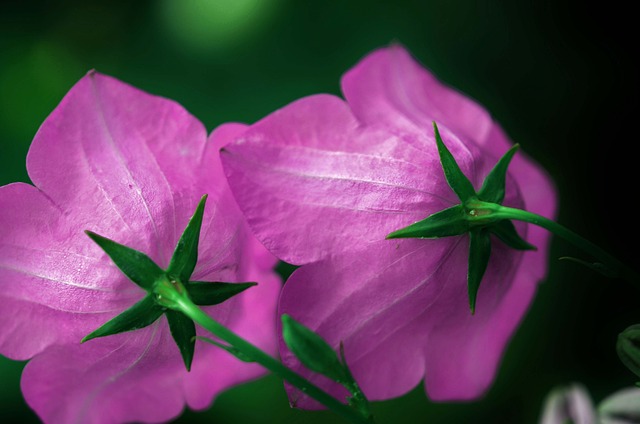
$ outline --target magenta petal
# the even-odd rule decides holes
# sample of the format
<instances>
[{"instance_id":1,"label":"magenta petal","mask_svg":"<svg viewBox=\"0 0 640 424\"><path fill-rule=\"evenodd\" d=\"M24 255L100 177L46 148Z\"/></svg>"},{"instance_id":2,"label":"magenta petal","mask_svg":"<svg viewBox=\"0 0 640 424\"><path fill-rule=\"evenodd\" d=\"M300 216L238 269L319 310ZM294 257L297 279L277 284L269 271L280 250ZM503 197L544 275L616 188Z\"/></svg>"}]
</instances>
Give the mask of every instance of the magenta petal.
<instances>
[{"instance_id":1,"label":"magenta petal","mask_svg":"<svg viewBox=\"0 0 640 424\"><path fill-rule=\"evenodd\" d=\"M46 421L62 423L79 422L87 423L158 422L169 420L180 413L184 404L181 381L187 373L176 352L176 347L170 336L166 320L162 319L146 329L102 339L96 339L93 343L65 345L51 348L28 363L23 373L22 388L27 403Z\"/></svg>"},{"instance_id":2,"label":"magenta petal","mask_svg":"<svg viewBox=\"0 0 640 424\"><path fill-rule=\"evenodd\" d=\"M214 130L210 136L210 142L214 148L218 150L224 147L233 141L249 128L249 126L245 124L239 123L226 123L219 126Z\"/></svg>"},{"instance_id":3,"label":"magenta petal","mask_svg":"<svg viewBox=\"0 0 640 424\"><path fill-rule=\"evenodd\" d=\"M323 258L332 253L355 248L363 244L383 239L389 233L456 203L456 198L444 180L432 134L406 140L383 128L363 128L357 125L341 100L330 96L320 95L302 99L274 113L243 132L222 150L222 162L234 195L254 232L269 250L282 259L293 264L303 264ZM461 166L474 177L473 152L445 128L444 135L451 149L460 158ZM424 174L425 170L435 170L427 179Z\"/></svg>"},{"instance_id":4,"label":"magenta petal","mask_svg":"<svg viewBox=\"0 0 640 424\"><path fill-rule=\"evenodd\" d=\"M43 124L35 137L27 158L27 166L31 179L38 188L46 193L75 226L102 234L124 233L128 238L119 242L146 252L162 266L168 265L169 255L184 227L180 225L194 212L187 207L193 203L193 167L202 161L206 138L206 133L203 125L176 103L156 96L152 96L107 76L92 72L79 81L69 92ZM140 221L146 222L140 229Z\"/></svg>"},{"instance_id":5,"label":"magenta petal","mask_svg":"<svg viewBox=\"0 0 640 424\"><path fill-rule=\"evenodd\" d=\"M142 298L144 292L121 273L102 250L83 233L88 229L147 253L162 267L167 266L175 245L203 194L209 195L203 219L198 262L191 278L208 281L255 281L259 285L222 304L205 308L214 318L272 354L276 351L274 312L281 282L273 270L276 260L249 232L221 171L217 145L208 142L204 127L178 104L143 92L107 76L91 73L77 83L39 129L28 156L28 170L36 187L20 183L0 187L0 278L3 313L0 317L0 352L15 359L33 358L24 371L22 383L25 398L45 422L156 422L169 420L179 414L185 403L194 408L205 408L221 390L265 373L261 367L239 361L225 351L206 344L197 346L191 373L187 373L164 317L145 329L79 344L83 337Z\"/></svg>"},{"instance_id":6,"label":"magenta petal","mask_svg":"<svg viewBox=\"0 0 640 424\"><path fill-rule=\"evenodd\" d=\"M163 317L149 328L91 341L81 345L77 343L51 347L28 363L22 378L22 390L29 405L47 422L119 423L124 422L165 422L180 414L186 402L193 409L203 409L209 406L214 396L232 386L263 375L265 370L257 364L245 364L223 350L202 342L198 342L191 372L187 372ZM278 276L264 268L251 265L241 277L262 282L257 286L220 306L206 309L217 320L271 354L275 353L275 304L280 288ZM256 247L263 263L270 257L256 242ZM205 336L211 336L199 329L198 334Z\"/></svg>"},{"instance_id":7,"label":"magenta petal","mask_svg":"<svg viewBox=\"0 0 640 424\"><path fill-rule=\"evenodd\" d=\"M0 228L0 281L7 286L0 290L0 300L3 306L3 312L0 316L0 352L14 359L27 359L55 342L76 342L118 312L123 310L142 297L142 291L137 287L126 282L119 271L99 257L80 254L76 252L69 236L71 230L61 212L41 191L27 184L17 183L0 187L0 217L3 224ZM77 238L86 238L79 229Z\"/></svg>"},{"instance_id":8,"label":"magenta petal","mask_svg":"<svg viewBox=\"0 0 640 424\"><path fill-rule=\"evenodd\" d=\"M372 244L361 250L344 253L326 260L303 266L290 277L281 296L279 313L287 313L319 333L336 349L343 340L348 363L365 394L373 400L387 399L405 394L425 378L427 392L434 400L462 400L475 398L485 391L493 379L504 348L532 298L536 283L536 279L517 279L511 286L503 283L512 279L517 271L522 254L502 246L496 246L478 297L476 315L470 315L468 306L465 262L468 254L467 236L435 240L390 240ZM281 352L284 362L303 372L336 394L341 392L338 386L305 371L281 341ZM298 406L305 408L318 406L310 400L292 391L291 399Z\"/></svg>"},{"instance_id":9,"label":"magenta petal","mask_svg":"<svg viewBox=\"0 0 640 424\"><path fill-rule=\"evenodd\" d=\"M155 422L166 421L180 414L186 402L193 409L203 409L209 406L214 396L234 385L262 376L265 372L260 365L243 363L225 351L205 343L198 343L191 371L187 373L164 317L148 328L129 333L92 340L82 345L74 343L49 348L28 363L22 378L22 389L28 403L46 422L85 422L90 423ZM248 256L240 268L237 279L241 280L260 281L259 285L218 306L205 308L216 320L271 354L275 353L275 305L280 289L279 277L271 270L276 260L252 239L245 252ZM206 331L198 328L198 335L211 337ZM251 253L255 254L256 262L250 260Z\"/></svg>"},{"instance_id":10,"label":"magenta petal","mask_svg":"<svg viewBox=\"0 0 640 424\"><path fill-rule=\"evenodd\" d=\"M375 243L362 250L348 252L326 260L303 266L294 272L285 285L280 299L279 314L286 313L318 333L336 350L343 340L347 363L364 392L372 401L399 396L413 388L424 376L421 342L426 335L425 331L415 332L410 318L418 317L442 288L430 283L439 260L455 247L450 240L443 239L426 243L413 240L385 241ZM280 340L280 349L283 362L340 397L345 393L342 387L306 370ZM318 407L316 402L289 388L291 401L295 406L303 408Z\"/></svg>"},{"instance_id":11,"label":"magenta petal","mask_svg":"<svg viewBox=\"0 0 640 424\"><path fill-rule=\"evenodd\" d=\"M526 269L525 254L517 253L494 240L492 256L479 291L475 316L465 310L466 298L466 267L459 265L458 279L463 281L458 288L448 285L443 292L441 298L433 307L430 319L438 323L429 336L425 364L426 371L425 386L430 399L437 401L473 400L484 394L493 381L506 346L533 299L539 278L529 274ZM466 248L460 257L449 262L449 269L465 262L467 253Z\"/></svg>"},{"instance_id":12,"label":"magenta petal","mask_svg":"<svg viewBox=\"0 0 640 424\"><path fill-rule=\"evenodd\" d=\"M401 45L392 45L391 47L380 49L368 55L344 75L342 81L342 90L356 117L365 124L374 125L386 124L402 130L415 131L432 131L431 126L433 121L450 129L455 133L470 140L483 139L491 128L492 121L488 113L477 103L453 89L444 85L413 59Z\"/></svg>"},{"instance_id":13,"label":"magenta petal","mask_svg":"<svg viewBox=\"0 0 640 424\"><path fill-rule=\"evenodd\" d=\"M248 125L239 123L226 123L215 128L208 138L207 146L207 150L211 152L211 159L208 158L209 165L213 164L215 166L210 166L211 170L216 173L212 176L214 180L224 182L221 186L227 188L226 178L223 171L219 150L240 136L248 127Z\"/></svg>"}]
</instances>

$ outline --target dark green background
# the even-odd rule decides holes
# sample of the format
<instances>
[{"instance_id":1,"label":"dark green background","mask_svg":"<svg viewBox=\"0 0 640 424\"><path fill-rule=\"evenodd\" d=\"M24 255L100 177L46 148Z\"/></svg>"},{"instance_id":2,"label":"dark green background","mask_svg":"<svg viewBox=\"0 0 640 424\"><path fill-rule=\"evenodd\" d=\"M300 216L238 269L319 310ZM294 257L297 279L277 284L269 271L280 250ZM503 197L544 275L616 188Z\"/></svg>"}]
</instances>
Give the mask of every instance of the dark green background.
<instances>
[{"instance_id":1,"label":"dark green background","mask_svg":"<svg viewBox=\"0 0 640 424\"><path fill-rule=\"evenodd\" d=\"M299 97L320 92L339 93L339 76L372 49L399 41L442 79L484 104L512 137L552 174L561 196L559 220L637 268L637 212L631 203L638 196L635 158L630 149L637 148L638 67L631 62L639 51L631 38L637 28L632 11L611 1L590 10L584 2L560 0L502 2L450 0L374 2L368 1L168 0L160 1L63 2L3 1L0 6L0 184L28 180L23 161L33 134L69 88L92 67L149 92L177 100L210 129L226 121L252 122ZM640 318L637 289L555 258L565 255L581 256L580 252L557 239L553 243L550 273L507 351L495 384L485 398L468 404L434 404L428 401L421 386L403 398L374 404L379 423L536 423L544 397L554 386L582 381L597 400L635 380L619 362L614 349L617 333ZM321 423L342 422L330 413L290 410L279 379L270 376L222 394L207 412L187 412L175 422ZM23 401L19 389L20 364L0 357L0 422L38 422Z\"/></svg>"}]
</instances>

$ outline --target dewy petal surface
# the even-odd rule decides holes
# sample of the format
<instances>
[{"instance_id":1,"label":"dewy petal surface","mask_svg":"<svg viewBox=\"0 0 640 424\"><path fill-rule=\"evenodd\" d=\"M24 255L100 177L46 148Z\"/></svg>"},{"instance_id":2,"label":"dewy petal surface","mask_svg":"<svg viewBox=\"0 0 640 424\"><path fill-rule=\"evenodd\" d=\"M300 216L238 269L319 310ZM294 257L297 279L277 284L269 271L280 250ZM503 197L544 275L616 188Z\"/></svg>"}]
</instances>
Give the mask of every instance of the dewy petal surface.
<instances>
[{"instance_id":1,"label":"dewy petal surface","mask_svg":"<svg viewBox=\"0 0 640 424\"><path fill-rule=\"evenodd\" d=\"M400 396L424 379L429 397L437 401L472 400L484 394L494 379L504 349L532 301L538 283L545 277L550 236L545 230L519 222L513 222L521 237L536 247L538 251L515 251L493 236L491 258L478 294L475 316L469 313L467 291L468 235L436 240L382 240L387 234L460 202L446 183L437 154L432 125L436 121L445 144L476 189L512 143L483 107L443 84L421 66L400 45L374 51L343 76L342 85L348 106L331 96L316 96L299 100L235 134L223 153L223 164L232 190L253 231L269 250L285 261L303 265L290 277L280 298L280 313L286 313L317 332L335 348L344 339L347 360L364 392L374 400ZM554 218L556 207L556 194L548 175L520 151L509 166L504 204ZM298 392L290 391L292 401L301 408L318 406ZM280 347L284 360L304 372L281 340ZM330 382L313 376L319 384L341 395L346 394Z\"/></svg>"},{"instance_id":2,"label":"dewy petal surface","mask_svg":"<svg viewBox=\"0 0 640 424\"><path fill-rule=\"evenodd\" d=\"M0 299L4 308L0 320L0 353L15 359L34 358L26 367L22 383L25 398L45 422L87 422L104 423L165 421L179 414L185 403L194 408L205 408L219 391L264 373L259 367L236 360L225 351L198 344L191 373L187 374L164 317L146 329L78 344L83 337L142 298L145 292L127 279L83 230L90 230L147 254L165 269L177 241L203 194L210 195L202 224L198 262L191 278L203 281L257 281L259 285L222 304L205 308L213 317L270 352L275 352L275 305L279 290L278 279L273 270L276 260L250 234L226 184L219 163L218 147L208 142L204 126L177 103L145 93L112 78L91 71L75 85L39 129L28 154L27 167L35 187L22 183L0 187ZM261 319L260 329L253 321Z\"/></svg>"},{"instance_id":3,"label":"dewy petal surface","mask_svg":"<svg viewBox=\"0 0 640 424\"><path fill-rule=\"evenodd\" d=\"M447 185L441 171L425 177L422 170L440 168L433 134L413 134L408 141L385 127L362 127L355 121L344 101L332 96L318 95L302 99L270 115L243 132L235 134L235 142L226 145L221 154L224 167L235 197L257 236L277 257L294 264L302 264L321 259L332 253L382 239L390 232L424 218L429 214L456 204L456 198ZM461 167L471 176L476 176L472 152L451 133L446 130L444 136L449 143L449 147L460 159Z\"/></svg>"}]
</instances>

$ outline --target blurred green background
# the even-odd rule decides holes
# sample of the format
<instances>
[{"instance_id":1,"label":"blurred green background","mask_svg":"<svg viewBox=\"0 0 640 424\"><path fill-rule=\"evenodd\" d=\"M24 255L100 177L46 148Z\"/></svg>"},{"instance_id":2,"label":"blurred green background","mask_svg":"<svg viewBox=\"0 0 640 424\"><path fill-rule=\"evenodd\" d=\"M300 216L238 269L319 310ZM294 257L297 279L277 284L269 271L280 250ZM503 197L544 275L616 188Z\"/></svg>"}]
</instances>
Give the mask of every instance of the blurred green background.
<instances>
[{"instance_id":1,"label":"blurred green background","mask_svg":"<svg viewBox=\"0 0 640 424\"><path fill-rule=\"evenodd\" d=\"M544 166L556 181L561 201L559 220L636 267L636 214L630 202L636 195L636 159L629 149L639 142L630 121L637 119L638 80L637 47L632 44L635 24L630 7L610 2L591 9L583 2L564 0L501 2L458 0L389 1L184 0L88 2L84 1L1 1L0 5L0 184L28 180L24 164L30 141L41 123L78 79L94 68L149 92L177 100L211 129L226 121L252 122L299 97L320 92L339 94L339 77L372 49L399 41L440 78L484 104L520 146ZM374 404L378 423L537 423L544 396L555 386L580 380L597 400L636 380L619 362L614 349L617 333L640 319L637 290L623 282L607 279L571 263L556 261L558 256L582 254L561 241L554 240L549 278L542 283L531 309L509 347L494 386L481 401L462 404L434 404L427 399L421 386L399 399ZM222 394L206 412L187 411L175 422L256 423L328 423L341 421L329 413L290 410L280 380L270 376ZM39 422L20 397L19 382L22 364L0 357L0 422Z\"/></svg>"}]
</instances>

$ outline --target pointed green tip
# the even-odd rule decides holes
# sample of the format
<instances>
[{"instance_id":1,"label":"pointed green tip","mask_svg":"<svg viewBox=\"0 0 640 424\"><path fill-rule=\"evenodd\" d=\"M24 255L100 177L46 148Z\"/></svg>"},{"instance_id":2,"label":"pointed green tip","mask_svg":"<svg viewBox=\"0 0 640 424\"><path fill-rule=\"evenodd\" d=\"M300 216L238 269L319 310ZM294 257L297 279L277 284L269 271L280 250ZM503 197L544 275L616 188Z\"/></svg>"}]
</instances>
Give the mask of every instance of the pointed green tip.
<instances>
[{"instance_id":1,"label":"pointed green tip","mask_svg":"<svg viewBox=\"0 0 640 424\"><path fill-rule=\"evenodd\" d=\"M476 295L475 295L470 292L469 293L469 306L471 315L475 315L476 307Z\"/></svg>"},{"instance_id":2,"label":"pointed green tip","mask_svg":"<svg viewBox=\"0 0 640 424\"><path fill-rule=\"evenodd\" d=\"M208 194L204 194L201 198L197 206L196 211L194 214L194 215L198 213L199 211L203 210L207 200L208 196Z\"/></svg>"},{"instance_id":3,"label":"pointed green tip","mask_svg":"<svg viewBox=\"0 0 640 424\"><path fill-rule=\"evenodd\" d=\"M202 217L208 196L208 194L204 194L201 198L197 205L196 210L190 221L194 219L199 220L201 225L202 219ZM196 216L201 215L198 217Z\"/></svg>"},{"instance_id":4,"label":"pointed green tip","mask_svg":"<svg viewBox=\"0 0 640 424\"><path fill-rule=\"evenodd\" d=\"M92 240L101 247L104 246L101 244L107 241L112 241L94 232L89 230L84 230L85 234Z\"/></svg>"},{"instance_id":5,"label":"pointed green tip","mask_svg":"<svg viewBox=\"0 0 640 424\"><path fill-rule=\"evenodd\" d=\"M435 237L429 237L419 233L418 231L412 229L408 231L406 226L405 228L398 230L388 234L385 238L387 240L395 239L412 238L437 238Z\"/></svg>"},{"instance_id":6,"label":"pointed green tip","mask_svg":"<svg viewBox=\"0 0 640 424\"><path fill-rule=\"evenodd\" d=\"M416 223L404 228L395 231L388 234L385 239L389 240L394 239L417 238L438 238L437 236L433 236L423 229L421 231L416 224L421 224L425 221L420 221Z\"/></svg>"},{"instance_id":7,"label":"pointed green tip","mask_svg":"<svg viewBox=\"0 0 640 424\"><path fill-rule=\"evenodd\" d=\"M93 331L84 337L80 342L82 344L86 342L95 338L100 337L100 336L96 334L96 331Z\"/></svg>"},{"instance_id":8,"label":"pointed green tip","mask_svg":"<svg viewBox=\"0 0 640 424\"><path fill-rule=\"evenodd\" d=\"M385 239L389 240L390 239L400 238L398 236L399 231L395 231L385 236Z\"/></svg>"},{"instance_id":9,"label":"pointed green tip","mask_svg":"<svg viewBox=\"0 0 640 424\"><path fill-rule=\"evenodd\" d=\"M444 148L446 149L443 142L436 122L434 120L432 123L436 140L436 143L438 147L439 152L440 151Z\"/></svg>"}]
</instances>

